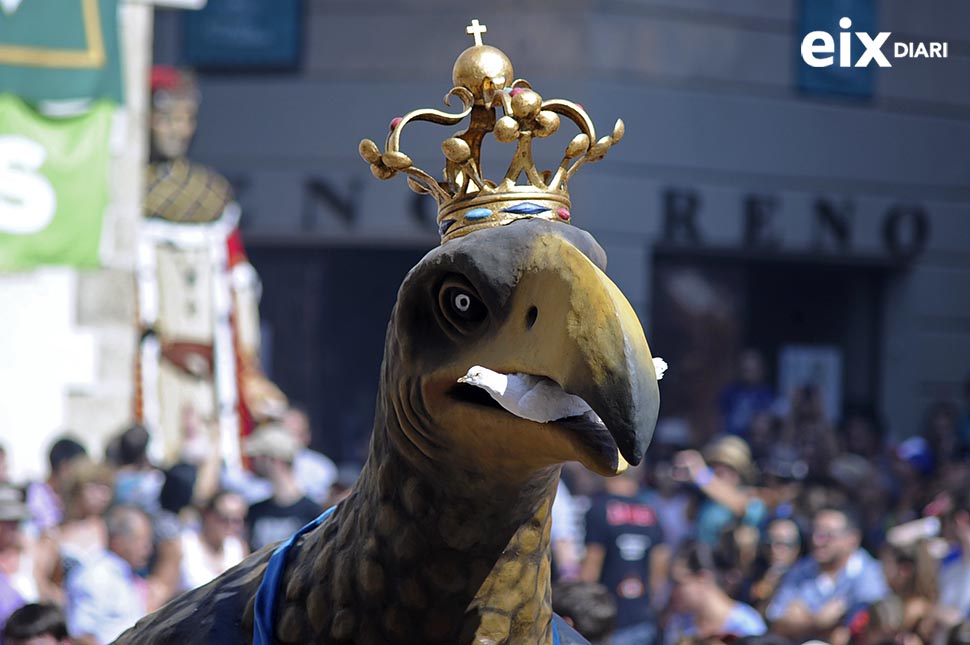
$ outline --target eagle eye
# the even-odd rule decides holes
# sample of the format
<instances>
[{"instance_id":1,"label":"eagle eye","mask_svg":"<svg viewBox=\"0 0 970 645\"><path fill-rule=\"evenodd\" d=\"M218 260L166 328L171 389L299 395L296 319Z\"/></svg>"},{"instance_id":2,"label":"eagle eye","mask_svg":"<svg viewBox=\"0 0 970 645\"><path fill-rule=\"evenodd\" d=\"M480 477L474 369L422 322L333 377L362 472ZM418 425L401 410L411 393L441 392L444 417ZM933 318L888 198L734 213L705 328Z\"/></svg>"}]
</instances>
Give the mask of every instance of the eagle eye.
<instances>
[{"instance_id":1,"label":"eagle eye","mask_svg":"<svg viewBox=\"0 0 970 645\"><path fill-rule=\"evenodd\" d=\"M439 308L446 321L464 335L477 331L486 318L488 311L484 304L472 287L463 281L451 278L445 281L439 292Z\"/></svg>"}]
</instances>

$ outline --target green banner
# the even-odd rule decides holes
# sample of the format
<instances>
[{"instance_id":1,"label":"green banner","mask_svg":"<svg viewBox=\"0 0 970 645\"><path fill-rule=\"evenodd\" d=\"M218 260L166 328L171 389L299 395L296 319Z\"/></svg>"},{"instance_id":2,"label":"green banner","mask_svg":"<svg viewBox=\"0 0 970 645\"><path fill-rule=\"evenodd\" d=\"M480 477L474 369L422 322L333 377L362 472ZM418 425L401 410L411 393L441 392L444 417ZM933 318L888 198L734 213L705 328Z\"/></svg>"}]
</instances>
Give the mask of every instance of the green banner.
<instances>
[{"instance_id":1,"label":"green banner","mask_svg":"<svg viewBox=\"0 0 970 645\"><path fill-rule=\"evenodd\" d=\"M0 91L16 94L31 103L86 99L109 99L117 103L122 103L122 89L118 34L118 0L0 0Z\"/></svg>"},{"instance_id":2,"label":"green banner","mask_svg":"<svg viewBox=\"0 0 970 645\"><path fill-rule=\"evenodd\" d=\"M108 198L109 138L113 109L110 103L100 102L82 116L64 119L50 119L40 116L19 99L10 95L0 95L0 271L25 270L41 265L70 265L78 267L93 267L99 264L99 246L103 217Z\"/></svg>"}]
</instances>

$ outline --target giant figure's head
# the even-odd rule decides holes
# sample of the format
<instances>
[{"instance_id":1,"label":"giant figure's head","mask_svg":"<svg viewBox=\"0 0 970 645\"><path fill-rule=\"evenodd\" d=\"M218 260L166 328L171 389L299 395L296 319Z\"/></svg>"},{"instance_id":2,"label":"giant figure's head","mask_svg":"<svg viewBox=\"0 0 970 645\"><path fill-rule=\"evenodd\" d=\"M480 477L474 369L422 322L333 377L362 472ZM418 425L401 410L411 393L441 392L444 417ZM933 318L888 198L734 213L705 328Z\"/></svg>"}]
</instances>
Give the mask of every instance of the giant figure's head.
<instances>
[{"instance_id":1,"label":"giant figure's head","mask_svg":"<svg viewBox=\"0 0 970 645\"><path fill-rule=\"evenodd\" d=\"M200 94L194 74L189 71L160 65L153 68L151 78L151 155L153 160L162 161L179 159L185 157L196 131Z\"/></svg>"},{"instance_id":2,"label":"giant figure's head","mask_svg":"<svg viewBox=\"0 0 970 645\"><path fill-rule=\"evenodd\" d=\"M630 303L606 275L606 254L589 234L571 225L568 179L586 162L598 162L625 133L619 119L610 134L597 139L592 121L580 105L562 99L544 100L525 80L514 80L511 63L502 51L479 43L460 54L453 71L454 86L446 98L459 98L464 108L456 114L421 108L393 121L383 150L371 140L362 140L359 151L378 179L406 173L411 189L433 196L438 203L438 226L443 242L412 270L402 285L389 331L382 382L397 388L383 397L401 432L391 436L435 464L455 463L472 472L515 475L573 459L604 475L620 473L630 464L639 463L652 434L659 407L657 376L644 334ZM402 131L414 120L454 126L468 118L468 128L444 140L445 171L441 181L415 166L401 148ZM557 168L540 172L532 160L532 142L557 132L563 118L579 127ZM497 182L483 177L481 161L482 142L487 135L516 146L507 173Z\"/></svg>"}]
</instances>

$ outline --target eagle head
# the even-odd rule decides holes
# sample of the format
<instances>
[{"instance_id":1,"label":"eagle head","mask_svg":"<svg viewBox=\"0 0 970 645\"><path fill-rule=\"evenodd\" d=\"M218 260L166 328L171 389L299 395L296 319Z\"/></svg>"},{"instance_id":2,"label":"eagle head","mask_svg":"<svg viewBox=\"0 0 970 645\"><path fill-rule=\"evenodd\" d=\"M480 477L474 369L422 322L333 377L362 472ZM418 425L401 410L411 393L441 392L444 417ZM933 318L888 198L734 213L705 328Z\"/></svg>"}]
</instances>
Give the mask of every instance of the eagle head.
<instances>
[{"instance_id":1,"label":"eagle head","mask_svg":"<svg viewBox=\"0 0 970 645\"><path fill-rule=\"evenodd\" d=\"M409 447L434 464L459 464L467 471L495 474L533 471L568 461L578 461L597 474L614 475L640 462L653 432L659 406L657 375L644 332L630 303L604 272L607 256L591 235L577 228L541 219L525 219L453 239L428 253L408 274L401 287L389 329L382 378L386 410L401 431L392 439Z\"/></svg>"}]
</instances>

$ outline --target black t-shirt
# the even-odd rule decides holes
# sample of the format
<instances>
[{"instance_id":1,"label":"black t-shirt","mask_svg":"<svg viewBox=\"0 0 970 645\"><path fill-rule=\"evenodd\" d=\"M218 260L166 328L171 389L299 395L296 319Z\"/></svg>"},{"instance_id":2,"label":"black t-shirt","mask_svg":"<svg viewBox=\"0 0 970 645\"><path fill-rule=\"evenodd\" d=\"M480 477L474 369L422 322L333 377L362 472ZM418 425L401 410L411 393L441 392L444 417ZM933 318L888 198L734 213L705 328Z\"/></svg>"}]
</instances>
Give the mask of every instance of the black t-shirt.
<instances>
[{"instance_id":1,"label":"black t-shirt","mask_svg":"<svg viewBox=\"0 0 970 645\"><path fill-rule=\"evenodd\" d=\"M291 505L281 506L272 498L263 501L255 504L250 507L247 515L246 522L250 538L250 548L255 551L269 544L288 539L291 535L320 514L321 508L311 500L304 496Z\"/></svg>"},{"instance_id":2,"label":"black t-shirt","mask_svg":"<svg viewBox=\"0 0 970 645\"><path fill-rule=\"evenodd\" d=\"M643 497L627 497L609 494L605 494L594 500L586 516L586 544L598 544L604 548L605 554L600 580L614 595L617 601L617 629L654 620L649 597L649 555L653 548L663 542L663 534L655 512L645 501Z\"/></svg>"}]
</instances>

